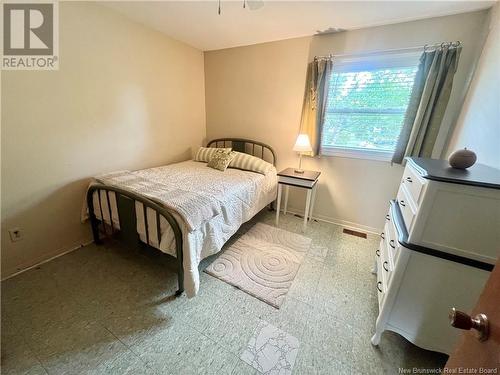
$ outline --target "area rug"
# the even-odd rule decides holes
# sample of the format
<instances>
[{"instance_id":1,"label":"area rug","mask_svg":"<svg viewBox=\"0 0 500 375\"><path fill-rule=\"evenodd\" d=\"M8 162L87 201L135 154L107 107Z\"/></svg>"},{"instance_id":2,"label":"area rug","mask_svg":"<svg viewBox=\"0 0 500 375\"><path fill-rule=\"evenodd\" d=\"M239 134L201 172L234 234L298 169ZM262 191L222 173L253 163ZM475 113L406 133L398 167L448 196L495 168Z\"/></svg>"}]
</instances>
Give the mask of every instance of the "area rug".
<instances>
[{"instance_id":1,"label":"area rug","mask_svg":"<svg viewBox=\"0 0 500 375\"><path fill-rule=\"evenodd\" d=\"M311 244L311 239L303 236L261 223L258 223L233 243L211 264L206 268L205 272L236 287L278 309L283 301Z\"/></svg>"},{"instance_id":2,"label":"area rug","mask_svg":"<svg viewBox=\"0 0 500 375\"><path fill-rule=\"evenodd\" d=\"M270 374L288 375L292 374L293 367L298 353L300 344L297 338L278 328L260 319L260 322L249 342L246 348L240 357L246 363L258 370L260 374Z\"/></svg>"}]
</instances>

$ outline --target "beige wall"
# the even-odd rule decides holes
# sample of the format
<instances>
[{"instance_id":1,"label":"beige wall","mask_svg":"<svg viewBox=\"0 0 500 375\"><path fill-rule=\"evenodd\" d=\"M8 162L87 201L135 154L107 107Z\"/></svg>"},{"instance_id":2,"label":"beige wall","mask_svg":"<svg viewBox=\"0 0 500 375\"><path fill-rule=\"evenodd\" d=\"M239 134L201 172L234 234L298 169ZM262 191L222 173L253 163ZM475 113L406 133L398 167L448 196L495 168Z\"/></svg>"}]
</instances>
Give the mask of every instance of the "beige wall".
<instances>
[{"instance_id":1,"label":"beige wall","mask_svg":"<svg viewBox=\"0 0 500 375\"><path fill-rule=\"evenodd\" d=\"M263 141L273 146L278 153L278 168L297 165L297 156L291 150L298 131L307 63L314 55L406 47L444 40L462 40L464 49L446 122L448 127L456 119L486 28L486 11L379 27L320 37L308 37L230 49L203 53L125 18L113 11L93 3L60 3L60 71L2 72L1 155L2 277L92 240L88 226L80 224L80 210L89 176L112 170L144 168L190 158L192 147L200 145L205 138L241 136ZM388 200L395 195L402 169L384 162L334 157L304 160L305 167L322 171L315 216L368 230L378 230L382 224ZM449 148L472 144L478 148L497 135L498 127L487 127L489 133L480 138L474 130L477 122L494 124L494 102L488 108L493 111L485 120L474 107L491 99L491 95L479 95L486 90L492 90L491 77L495 78L493 61L498 62L498 36L488 40L489 52L483 56L478 73ZM291 207L297 210L302 209L304 196L300 190L291 193ZM11 244L6 230L17 227L23 231L24 239ZM479 159L491 160L496 150L488 145L489 154Z\"/></svg>"},{"instance_id":2,"label":"beige wall","mask_svg":"<svg viewBox=\"0 0 500 375\"><path fill-rule=\"evenodd\" d=\"M447 150L447 155L460 148L467 147L475 151L478 157L478 162L500 169L500 151L499 147L500 141L500 7L497 3L492 13L489 34L480 58L479 63L456 127Z\"/></svg>"},{"instance_id":3,"label":"beige wall","mask_svg":"<svg viewBox=\"0 0 500 375\"><path fill-rule=\"evenodd\" d=\"M302 38L209 52L205 52L205 73L207 137L238 136L261 140L274 147L278 155L278 168L297 165L297 157L292 148L298 132L305 79L307 61L315 55L351 53L363 51L410 47L436 42L460 40L464 47L446 120L445 130L456 118L484 37L484 27L487 11L478 12L358 30L337 34L308 38ZM305 168L322 171L317 199L315 213L317 217L368 230L378 231L382 226L389 199L395 196L403 169L386 162L335 157L323 157L319 159L305 158ZM290 205L300 211L303 206L304 194L298 190L291 194Z\"/></svg>"},{"instance_id":4,"label":"beige wall","mask_svg":"<svg viewBox=\"0 0 500 375\"><path fill-rule=\"evenodd\" d=\"M60 2L60 71L2 72L1 159L2 244L2 277L91 240L89 227L80 223L80 211L89 177L106 171L150 167L190 157L190 146L200 146L205 136L204 79L203 53L197 50L129 20L109 9L92 3L76 3ZM25 239L14 243L10 242L7 230L14 227L22 228Z\"/></svg>"}]
</instances>

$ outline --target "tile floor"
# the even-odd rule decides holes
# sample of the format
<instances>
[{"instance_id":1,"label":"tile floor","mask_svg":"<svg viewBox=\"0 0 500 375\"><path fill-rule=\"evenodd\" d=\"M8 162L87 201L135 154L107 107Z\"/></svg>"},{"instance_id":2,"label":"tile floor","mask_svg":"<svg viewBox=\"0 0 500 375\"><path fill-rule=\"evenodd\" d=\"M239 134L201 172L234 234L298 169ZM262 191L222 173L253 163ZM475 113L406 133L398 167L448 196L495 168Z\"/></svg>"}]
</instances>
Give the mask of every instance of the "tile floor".
<instances>
[{"instance_id":1,"label":"tile floor","mask_svg":"<svg viewBox=\"0 0 500 375\"><path fill-rule=\"evenodd\" d=\"M397 374L400 367L420 367L433 368L443 366L447 356L418 349L398 335L386 332L378 349L369 342L377 313L377 301L374 276L369 273L378 238L363 239L343 234L341 227L325 223L311 222L305 235L313 239L312 246L282 307L278 310L202 272L200 294L190 301L184 296L172 298L177 285L174 267L167 257L157 252L127 248L113 241L98 247L92 244L3 282L1 324L2 374L258 374L256 370L240 358L262 322L268 323L299 340L299 350L293 366L293 374ZM289 215L280 217L280 227L300 234L301 219ZM273 225L274 213L265 211L241 229L242 233L257 221Z\"/></svg>"}]
</instances>

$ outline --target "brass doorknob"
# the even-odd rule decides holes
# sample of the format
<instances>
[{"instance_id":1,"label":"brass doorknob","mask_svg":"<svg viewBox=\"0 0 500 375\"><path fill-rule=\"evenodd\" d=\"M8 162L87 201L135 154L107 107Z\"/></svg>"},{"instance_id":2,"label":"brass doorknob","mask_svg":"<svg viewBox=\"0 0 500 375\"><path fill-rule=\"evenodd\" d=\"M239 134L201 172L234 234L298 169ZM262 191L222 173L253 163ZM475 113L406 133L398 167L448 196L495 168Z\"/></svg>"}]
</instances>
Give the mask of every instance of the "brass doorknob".
<instances>
[{"instance_id":1,"label":"brass doorknob","mask_svg":"<svg viewBox=\"0 0 500 375\"><path fill-rule=\"evenodd\" d=\"M489 324L487 316L484 314L478 314L473 318L466 313L459 311L454 308L452 308L449 315L450 323L453 327L464 330L469 330L473 329L476 331L476 335L479 341L484 341L488 339L489 333Z\"/></svg>"}]
</instances>

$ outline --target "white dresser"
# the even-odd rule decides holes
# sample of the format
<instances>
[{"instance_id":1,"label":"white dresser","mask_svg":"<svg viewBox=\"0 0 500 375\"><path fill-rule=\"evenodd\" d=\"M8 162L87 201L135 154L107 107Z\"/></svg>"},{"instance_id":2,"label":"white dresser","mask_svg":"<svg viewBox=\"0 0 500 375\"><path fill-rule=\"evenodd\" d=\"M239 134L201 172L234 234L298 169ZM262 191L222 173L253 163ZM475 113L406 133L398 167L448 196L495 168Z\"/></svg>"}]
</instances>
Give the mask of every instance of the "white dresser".
<instances>
[{"instance_id":1,"label":"white dresser","mask_svg":"<svg viewBox=\"0 0 500 375\"><path fill-rule=\"evenodd\" d=\"M380 243L376 253L375 269L377 280L379 311L372 343L378 346L383 330L390 330L398 333L419 347L450 354L460 332L449 325L448 314L452 307L468 312L473 308L500 253L500 171L486 166L476 165L466 171L451 169L446 161L420 158L408 158L406 166L396 199L391 201Z\"/></svg>"}]
</instances>

